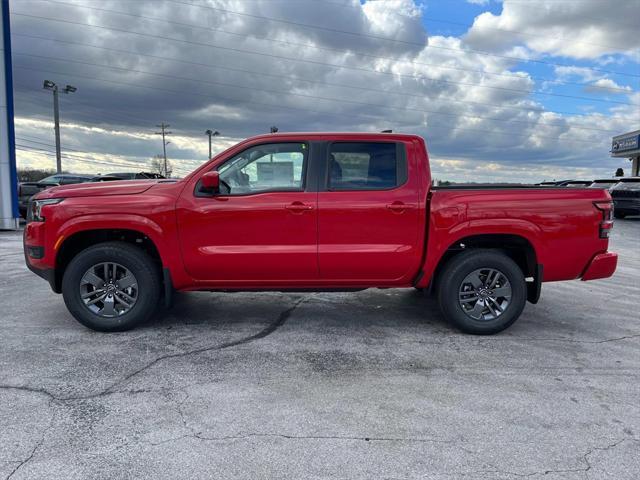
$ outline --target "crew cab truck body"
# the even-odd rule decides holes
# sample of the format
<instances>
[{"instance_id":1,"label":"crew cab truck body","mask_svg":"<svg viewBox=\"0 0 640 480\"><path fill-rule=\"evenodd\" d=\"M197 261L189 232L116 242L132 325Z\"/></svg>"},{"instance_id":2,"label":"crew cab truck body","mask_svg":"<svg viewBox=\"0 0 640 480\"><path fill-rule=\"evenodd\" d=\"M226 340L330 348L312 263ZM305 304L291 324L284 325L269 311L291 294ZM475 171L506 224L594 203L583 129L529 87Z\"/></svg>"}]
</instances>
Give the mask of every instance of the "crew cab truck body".
<instances>
[{"instance_id":1,"label":"crew cab truck body","mask_svg":"<svg viewBox=\"0 0 640 480\"><path fill-rule=\"evenodd\" d=\"M613 224L611 198L606 190L593 189L533 187L526 188L432 187L427 151L423 139L413 135L390 134L298 133L255 136L220 154L182 180L147 180L55 187L39 193L32 202L24 235L25 259L30 269L48 280L55 292L62 293L69 310L82 324L100 331L126 330L151 317L162 296L168 305L173 291L204 290L355 290L369 288L416 288L436 291L444 315L463 331L482 334L495 333L511 325L520 315L527 301L538 302L541 282L578 279L589 280L613 275L618 255L608 252L608 233Z\"/></svg>"}]
</instances>

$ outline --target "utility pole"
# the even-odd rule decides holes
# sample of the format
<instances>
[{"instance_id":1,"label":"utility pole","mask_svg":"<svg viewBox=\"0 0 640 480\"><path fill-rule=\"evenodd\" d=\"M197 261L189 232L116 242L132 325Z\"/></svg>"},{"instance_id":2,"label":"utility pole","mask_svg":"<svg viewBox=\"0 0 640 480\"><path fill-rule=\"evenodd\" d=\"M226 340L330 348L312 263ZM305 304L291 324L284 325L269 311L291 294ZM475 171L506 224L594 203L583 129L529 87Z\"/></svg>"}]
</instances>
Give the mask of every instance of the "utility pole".
<instances>
[{"instance_id":1,"label":"utility pole","mask_svg":"<svg viewBox=\"0 0 640 480\"><path fill-rule=\"evenodd\" d=\"M217 130L215 131L211 131L213 130L209 129L205 131L205 134L207 134L209 138L209 154L208 158L211 159L212 157L212 136L219 136L220 134Z\"/></svg>"},{"instance_id":2,"label":"utility pole","mask_svg":"<svg viewBox=\"0 0 640 480\"><path fill-rule=\"evenodd\" d=\"M164 167L164 175L167 176L168 169L167 168L167 160L166 147L170 142L165 140L166 136L173 132L166 130L170 125L163 122L159 125L155 125L159 128L161 128L161 132L156 132L154 133L162 136L163 147Z\"/></svg>"},{"instance_id":3,"label":"utility pole","mask_svg":"<svg viewBox=\"0 0 640 480\"><path fill-rule=\"evenodd\" d=\"M49 80L45 80L42 87L53 92L54 110L55 139L56 157L56 172L61 174L62 170L60 137L59 112L59 93L58 86L53 82ZM67 85L61 92L66 94L73 93L78 89L70 85Z\"/></svg>"}]
</instances>

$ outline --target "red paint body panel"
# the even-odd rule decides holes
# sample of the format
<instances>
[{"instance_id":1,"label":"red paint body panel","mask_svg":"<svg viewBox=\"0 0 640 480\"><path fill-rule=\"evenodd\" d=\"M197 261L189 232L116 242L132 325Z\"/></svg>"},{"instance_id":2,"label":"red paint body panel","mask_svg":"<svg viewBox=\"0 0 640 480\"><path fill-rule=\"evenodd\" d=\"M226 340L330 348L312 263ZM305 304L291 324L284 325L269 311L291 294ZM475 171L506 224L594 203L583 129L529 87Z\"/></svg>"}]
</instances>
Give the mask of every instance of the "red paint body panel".
<instances>
[{"instance_id":1,"label":"red paint body panel","mask_svg":"<svg viewBox=\"0 0 640 480\"><path fill-rule=\"evenodd\" d=\"M368 285L373 281L379 286L409 285L415 277L423 255L425 234L425 192L431 178L425 166L426 151L422 142L404 141L407 155L407 181L399 187L388 190L354 191L321 191L318 195L318 257L321 280L338 285Z\"/></svg>"},{"instance_id":2,"label":"red paint body panel","mask_svg":"<svg viewBox=\"0 0 640 480\"><path fill-rule=\"evenodd\" d=\"M592 203L596 201L606 201L610 199L608 192L600 189L540 188L541 189L487 190L434 190L431 198L429 234L426 261L423 267L424 274L420 286L427 286L441 257L449 247L472 235L495 234L517 235L529 241L536 254L536 261L544 266L544 281L570 280L578 278L595 253L607 252L608 240L599 238L599 225L602 220L602 214Z\"/></svg>"},{"instance_id":3,"label":"red paint body panel","mask_svg":"<svg viewBox=\"0 0 640 480\"><path fill-rule=\"evenodd\" d=\"M180 227L180 245L186 269L195 280L214 286L223 286L228 281L234 282L243 281L251 284L265 281L316 280L318 276L317 253L317 192L284 192L209 198L192 196L188 190L178 201L177 216ZM295 202L303 203L312 209L296 213L284 208Z\"/></svg>"},{"instance_id":4,"label":"red paint body panel","mask_svg":"<svg viewBox=\"0 0 640 480\"><path fill-rule=\"evenodd\" d=\"M181 181L124 181L54 187L37 194L36 199L65 198L60 204L41 207L46 222L29 222L24 233L25 246L44 246L44 258L26 260L36 269L56 269L61 245L76 233L104 229L135 230L155 243L164 267L169 269L174 287L179 290L242 289L352 288L428 286L446 250L470 236L504 234L526 238L535 252L535 262L544 266L544 281L603 278L614 273L617 255L607 253L608 240L598 238L602 213L592 203L611 200L607 191L598 189L552 188L508 189L431 189L429 162L424 141L418 136L393 134L315 134L301 133L254 136L215 157ZM313 142L320 144L333 141L401 142L406 149L407 179L404 184L390 190L348 191L329 191L320 185L302 191L270 192L250 195L205 197L196 195L196 185L204 173L214 169L246 148L264 143L285 142ZM293 204L306 206L304 210L286 208Z\"/></svg>"}]
</instances>

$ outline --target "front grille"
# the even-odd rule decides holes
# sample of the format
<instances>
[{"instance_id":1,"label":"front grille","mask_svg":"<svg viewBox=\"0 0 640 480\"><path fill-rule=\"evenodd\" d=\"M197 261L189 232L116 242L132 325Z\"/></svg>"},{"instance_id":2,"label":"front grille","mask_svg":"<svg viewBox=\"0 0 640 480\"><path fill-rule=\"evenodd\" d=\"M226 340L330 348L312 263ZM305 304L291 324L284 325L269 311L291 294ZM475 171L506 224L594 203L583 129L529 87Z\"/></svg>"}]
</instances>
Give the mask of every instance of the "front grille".
<instances>
[{"instance_id":1,"label":"front grille","mask_svg":"<svg viewBox=\"0 0 640 480\"><path fill-rule=\"evenodd\" d=\"M31 222L33 220L32 213L32 200L30 200L27 205L27 210L26 219L25 219L27 223Z\"/></svg>"}]
</instances>

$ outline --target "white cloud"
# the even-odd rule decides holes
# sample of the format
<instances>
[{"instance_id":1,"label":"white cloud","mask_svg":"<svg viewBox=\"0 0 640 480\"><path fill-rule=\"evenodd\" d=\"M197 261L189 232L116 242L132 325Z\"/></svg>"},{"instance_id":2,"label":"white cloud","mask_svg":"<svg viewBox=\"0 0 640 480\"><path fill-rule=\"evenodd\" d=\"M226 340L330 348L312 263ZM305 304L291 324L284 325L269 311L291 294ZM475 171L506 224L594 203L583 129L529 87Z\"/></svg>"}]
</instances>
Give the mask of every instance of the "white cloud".
<instances>
[{"instance_id":1,"label":"white cloud","mask_svg":"<svg viewBox=\"0 0 640 480\"><path fill-rule=\"evenodd\" d=\"M489 12L479 15L465 37L468 44L476 48L502 50L510 44L522 42L534 52L584 59L595 59L604 55L617 53L637 58L640 45L640 39L637 34L637 23L632 20L638 18L639 4L633 1L611 2L595 0L573 1L539 0L535 2L525 2L518 0L504 0L501 14L495 15Z\"/></svg>"},{"instance_id":2,"label":"white cloud","mask_svg":"<svg viewBox=\"0 0 640 480\"><path fill-rule=\"evenodd\" d=\"M622 86L618 84L613 80L609 78L600 78L585 88L586 91L590 91L600 93L604 91L608 91L609 93L620 94L627 92L633 92L632 88L628 85Z\"/></svg>"}]
</instances>

